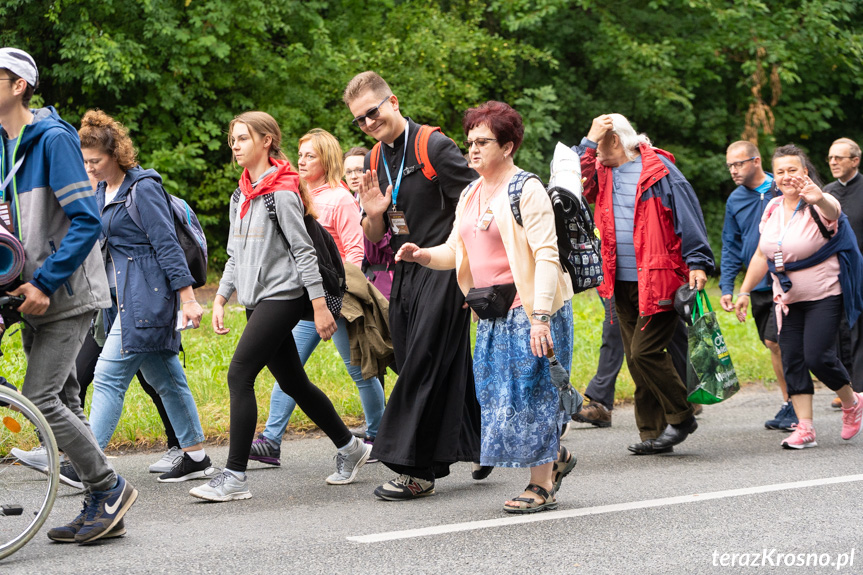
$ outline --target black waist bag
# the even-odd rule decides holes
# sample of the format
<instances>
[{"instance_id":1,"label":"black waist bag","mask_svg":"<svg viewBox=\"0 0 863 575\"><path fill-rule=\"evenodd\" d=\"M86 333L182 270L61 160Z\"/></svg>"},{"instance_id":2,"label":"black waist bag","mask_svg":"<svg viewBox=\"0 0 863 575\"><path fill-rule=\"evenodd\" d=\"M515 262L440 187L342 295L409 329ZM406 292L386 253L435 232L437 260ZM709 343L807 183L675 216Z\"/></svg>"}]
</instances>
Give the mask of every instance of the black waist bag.
<instances>
[{"instance_id":1,"label":"black waist bag","mask_svg":"<svg viewBox=\"0 0 863 575\"><path fill-rule=\"evenodd\" d=\"M470 307L480 319L492 319L501 318L506 316L514 300L517 291L514 283L503 284L482 288L471 288L466 297L466 301Z\"/></svg>"}]
</instances>

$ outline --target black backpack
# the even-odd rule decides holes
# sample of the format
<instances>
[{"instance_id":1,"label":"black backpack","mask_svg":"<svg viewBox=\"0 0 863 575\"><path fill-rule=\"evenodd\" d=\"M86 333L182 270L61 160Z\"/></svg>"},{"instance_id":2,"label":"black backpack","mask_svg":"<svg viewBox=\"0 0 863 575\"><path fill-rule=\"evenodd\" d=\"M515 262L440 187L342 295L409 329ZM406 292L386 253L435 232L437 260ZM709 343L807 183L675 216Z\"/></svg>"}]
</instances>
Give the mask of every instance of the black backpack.
<instances>
[{"instance_id":1,"label":"black backpack","mask_svg":"<svg viewBox=\"0 0 863 575\"><path fill-rule=\"evenodd\" d=\"M338 320L341 315L343 297L346 290L346 283L344 266L335 241L326 229L313 217L305 215L304 222L306 229L315 250L325 295L326 304L334 319ZM269 218L275 225L278 234L284 242L290 253L291 247L280 225L274 202L273 194L267 194L263 196ZM314 321L314 313L306 291L307 309L302 319L310 321ZM241 192L238 187L232 196L232 200L239 203Z\"/></svg>"},{"instance_id":2,"label":"black backpack","mask_svg":"<svg viewBox=\"0 0 863 575\"><path fill-rule=\"evenodd\" d=\"M602 262L600 248L600 241L590 208L583 196L577 197L567 192L555 188L548 191L554 210L557 241L561 264L571 277L573 289L576 294L599 286L603 280ZM520 210L520 201L523 188L526 182L533 178L542 183L541 179L534 174L523 171L517 174L510 183L508 189L509 200L514 218L519 225L523 225Z\"/></svg>"},{"instance_id":3,"label":"black backpack","mask_svg":"<svg viewBox=\"0 0 863 575\"><path fill-rule=\"evenodd\" d=\"M191 274L194 280L192 287L197 288L201 287L206 283L207 275L207 262L208 256L206 239L201 224L187 202L170 194L160 185L166 197L172 213L176 234ZM131 218L138 228L146 233L134 200L137 184L137 180L132 186L126 197L125 206Z\"/></svg>"}]
</instances>

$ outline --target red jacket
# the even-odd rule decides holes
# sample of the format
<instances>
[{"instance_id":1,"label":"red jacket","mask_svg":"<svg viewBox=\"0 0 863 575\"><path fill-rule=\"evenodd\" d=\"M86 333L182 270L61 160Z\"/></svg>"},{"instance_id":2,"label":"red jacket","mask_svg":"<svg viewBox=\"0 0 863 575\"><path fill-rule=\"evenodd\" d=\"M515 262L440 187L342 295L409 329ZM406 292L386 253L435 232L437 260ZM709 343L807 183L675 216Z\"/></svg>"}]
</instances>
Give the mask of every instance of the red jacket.
<instances>
[{"instance_id":1,"label":"red jacket","mask_svg":"<svg viewBox=\"0 0 863 575\"><path fill-rule=\"evenodd\" d=\"M633 239L638 275L640 317L673 310L673 298L675 290L688 281L690 269L713 270L713 258L700 205L690 184L675 166L673 155L663 150L641 145L642 170L637 187ZM586 178L584 194L588 201L595 204L595 220L601 236L601 250L604 280L598 290L601 297L610 298L614 291L617 249L612 194L612 169L601 165L596 159L596 150L583 142L575 149L581 157L582 176Z\"/></svg>"}]
</instances>

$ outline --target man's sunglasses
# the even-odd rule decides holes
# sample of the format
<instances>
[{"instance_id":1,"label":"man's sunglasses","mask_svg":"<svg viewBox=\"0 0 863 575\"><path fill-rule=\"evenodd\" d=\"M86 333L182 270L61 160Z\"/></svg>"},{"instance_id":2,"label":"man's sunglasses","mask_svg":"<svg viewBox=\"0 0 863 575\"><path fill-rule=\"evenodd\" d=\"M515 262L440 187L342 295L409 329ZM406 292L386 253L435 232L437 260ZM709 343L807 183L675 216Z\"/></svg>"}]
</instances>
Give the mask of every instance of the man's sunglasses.
<instances>
[{"instance_id":1,"label":"man's sunglasses","mask_svg":"<svg viewBox=\"0 0 863 575\"><path fill-rule=\"evenodd\" d=\"M363 115L356 117L352 120L352 124L357 127L360 127L361 125L365 125L367 119L375 120L379 117L380 113L379 109L383 104L389 100L390 96L386 96L377 106L370 109Z\"/></svg>"}]
</instances>

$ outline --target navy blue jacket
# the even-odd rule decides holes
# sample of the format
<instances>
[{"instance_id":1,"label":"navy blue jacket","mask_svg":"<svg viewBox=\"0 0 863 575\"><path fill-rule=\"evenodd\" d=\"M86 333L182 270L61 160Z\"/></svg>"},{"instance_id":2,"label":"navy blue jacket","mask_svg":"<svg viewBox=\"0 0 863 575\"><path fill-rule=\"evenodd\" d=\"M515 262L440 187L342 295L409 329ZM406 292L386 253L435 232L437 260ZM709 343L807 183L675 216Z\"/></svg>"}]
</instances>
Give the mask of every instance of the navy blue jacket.
<instances>
[{"instance_id":1,"label":"navy blue jacket","mask_svg":"<svg viewBox=\"0 0 863 575\"><path fill-rule=\"evenodd\" d=\"M106 328L110 328L119 311L122 330L122 353L136 353L162 351L179 352L180 332L175 330L179 306L177 290L193 284L193 279L178 241L173 221L173 216L161 183L161 176L155 171L136 167L127 171L125 179L113 200L105 206L106 182L100 182L96 194L101 213L103 237L107 245L107 256L113 262L117 293L115 306L106 311ZM145 231L140 229L131 218L125 204L128 193L134 182L138 182L134 198Z\"/></svg>"},{"instance_id":2,"label":"navy blue jacket","mask_svg":"<svg viewBox=\"0 0 863 575\"><path fill-rule=\"evenodd\" d=\"M727 201L722 236L721 260L720 265L721 276L719 284L723 295L732 294L736 277L743 268L747 267L758 246L760 238L759 225L763 214L771 199L781 194L778 190L774 181L767 193L760 193L741 185L732 192ZM771 290L771 285L766 274L752 291Z\"/></svg>"}]
</instances>

